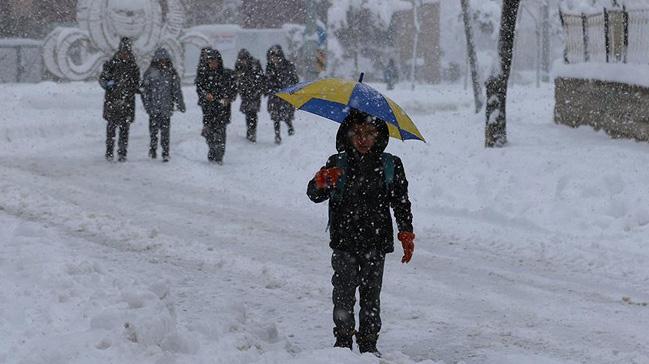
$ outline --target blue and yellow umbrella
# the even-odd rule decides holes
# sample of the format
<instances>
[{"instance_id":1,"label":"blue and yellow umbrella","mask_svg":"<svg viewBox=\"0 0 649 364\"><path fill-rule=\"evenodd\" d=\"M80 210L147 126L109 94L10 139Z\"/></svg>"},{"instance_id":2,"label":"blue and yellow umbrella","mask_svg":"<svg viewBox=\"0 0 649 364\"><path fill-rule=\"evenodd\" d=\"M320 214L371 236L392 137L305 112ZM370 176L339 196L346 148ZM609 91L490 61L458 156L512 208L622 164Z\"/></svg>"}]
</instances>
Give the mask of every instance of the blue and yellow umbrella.
<instances>
[{"instance_id":1,"label":"blue and yellow umbrella","mask_svg":"<svg viewBox=\"0 0 649 364\"><path fill-rule=\"evenodd\" d=\"M356 109L378 118L386 122L391 137L401 140L425 140L411 119L399 105L373 88L362 83L363 75L358 82L339 79L325 79L308 82L300 83L280 91L276 95L289 103L298 109L318 115L342 124L352 108Z\"/></svg>"}]
</instances>

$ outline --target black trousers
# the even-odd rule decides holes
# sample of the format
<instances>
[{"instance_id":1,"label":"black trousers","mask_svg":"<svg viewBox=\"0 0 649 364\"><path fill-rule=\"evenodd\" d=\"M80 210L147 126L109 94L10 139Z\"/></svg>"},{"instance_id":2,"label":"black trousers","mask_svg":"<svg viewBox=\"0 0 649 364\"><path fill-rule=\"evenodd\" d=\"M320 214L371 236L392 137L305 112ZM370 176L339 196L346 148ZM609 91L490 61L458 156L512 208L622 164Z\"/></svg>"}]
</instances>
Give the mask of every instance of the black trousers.
<instances>
[{"instance_id":1,"label":"black trousers","mask_svg":"<svg viewBox=\"0 0 649 364\"><path fill-rule=\"evenodd\" d=\"M380 307L380 296L384 268L385 254L377 250L360 253L351 253L334 249L332 257L332 266L334 273L332 278L333 290L332 298L334 306L333 317L335 326L334 335L338 338L349 338L355 333L355 322L354 307L357 287L360 294L360 307L358 336L375 341L381 328Z\"/></svg>"},{"instance_id":2,"label":"black trousers","mask_svg":"<svg viewBox=\"0 0 649 364\"><path fill-rule=\"evenodd\" d=\"M294 130L293 121L289 119L285 119L287 120L274 120L274 123L275 135L279 137L281 136L281 122L283 121L287 124L288 128L290 134L292 134Z\"/></svg>"},{"instance_id":3,"label":"black trousers","mask_svg":"<svg viewBox=\"0 0 649 364\"><path fill-rule=\"evenodd\" d=\"M247 139L254 141L256 138L257 127L258 121L258 116L257 112L252 111L250 112L246 112L245 114L246 118L247 132Z\"/></svg>"},{"instance_id":4,"label":"black trousers","mask_svg":"<svg viewBox=\"0 0 649 364\"><path fill-rule=\"evenodd\" d=\"M226 140L226 129L230 119L230 112L206 112L204 108L203 119L203 123L204 127L202 135L205 137L208 148L208 160L219 162L223 160L225 152Z\"/></svg>"},{"instance_id":5,"label":"black trousers","mask_svg":"<svg viewBox=\"0 0 649 364\"><path fill-rule=\"evenodd\" d=\"M226 130L227 124L213 124L206 126L206 133L205 138L209 149L208 152L208 161L215 161L219 162L223 160L225 152L226 140L226 136L227 134Z\"/></svg>"},{"instance_id":6,"label":"black trousers","mask_svg":"<svg viewBox=\"0 0 649 364\"><path fill-rule=\"evenodd\" d=\"M119 128L118 155L122 157L126 157L128 144L130 123L126 122L121 123L107 122L106 152L106 157L112 158L114 154L114 150L115 140L117 128Z\"/></svg>"},{"instance_id":7,"label":"black trousers","mask_svg":"<svg viewBox=\"0 0 649 364\"><path fill-rule=\"evenodd\" d=\"M160 143L163 150L162 157L169 157L170 133L170 116L151 115L149 120L150 140L150 149L156 150L158 145L158 134L160 134Z\"/></svg>"}]
</instances>

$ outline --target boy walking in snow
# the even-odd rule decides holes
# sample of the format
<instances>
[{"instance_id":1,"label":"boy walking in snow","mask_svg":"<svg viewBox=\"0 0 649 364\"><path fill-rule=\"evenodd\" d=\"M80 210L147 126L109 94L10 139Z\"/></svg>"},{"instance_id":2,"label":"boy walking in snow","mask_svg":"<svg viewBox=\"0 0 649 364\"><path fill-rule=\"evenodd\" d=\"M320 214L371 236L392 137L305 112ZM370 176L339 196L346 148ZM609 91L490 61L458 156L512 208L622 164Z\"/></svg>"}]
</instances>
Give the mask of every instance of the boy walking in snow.
<instances>
[{"instance_id":1,"label":"boy walking in snow","mask_svg":"<svg viewBox=\"0 0 649 364\"><path fill-rule=\"evenodd\" d=\"M385 255L394 251L392 222L390 206L394 211L399 231L398 237L404 249L403 263L410 262L414 249L414 237L412 222L411 206L408 196L408 184L401 159L384 152L389 140L388 128L385 122L353 109L339 129L336 144L339 153L330 157L325 165L308 184L307 194L312 201L318 203L329 200L330 246L333 250L332 265L334 272L332 279L333 289L333 311L335 346L351 349L354 334L361 353L369 352L378 356L377 341L381 327L380 308L380 295L382 284ZM360 291L359 328L356 332L354 309L356 288Z\"/></svg>"},{"instance_id":2,"label":"boy walking in snow","mask_svg":"<svg viewBox=\"0 0 649 364\"><path fill-rule=\"evenodd\" d=\"M169 53L165 49L161 48L156 51L150 66L144 75L142 85L142 101L146 111L150 118L150 134L151 140L149 152L149 156L153 159L157 158L158 132L161 137L162 157L164 162L169 161L170 127L170 119L175 107L181 112L185 112L185 106L181 89L180 78L172 63Z\"/></svg>"}]
</instances>

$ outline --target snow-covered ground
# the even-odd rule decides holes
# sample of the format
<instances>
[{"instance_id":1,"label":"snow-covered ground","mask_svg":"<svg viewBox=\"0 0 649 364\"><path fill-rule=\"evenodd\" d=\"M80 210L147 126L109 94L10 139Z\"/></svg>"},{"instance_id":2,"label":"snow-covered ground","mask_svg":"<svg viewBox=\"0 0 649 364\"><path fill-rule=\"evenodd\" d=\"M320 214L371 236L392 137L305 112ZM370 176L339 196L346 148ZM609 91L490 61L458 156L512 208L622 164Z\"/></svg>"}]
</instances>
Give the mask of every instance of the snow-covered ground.
<instances>
[{"instance_id":1,"label":"snow-covered ground","mask_svg":"<svg viewBox=\"0 0 649 364\"><path fill-rule=\"evenodd\" d=\"M326 227L326 206L312 204L305 195L306 182L333 151L337 124L298 112L295 135L278 147L272 143L272 124L262 112L257 146L246 143L243 116L237 112L229 130L226 163L222 168L206 163L206 147L200 135L201 119L192 88L184 89L190 110L172 120L172 161L168 164L147 159L148 125L139 105L126 165L103 161L105 125L101 118L102 93L96 83L3 85L0 94L0 363L378 363L376 358L331 348L330 255ZM552 123L553 89L513 88L509 113L509 147L486 151L482 116L473 115L470 92L450 85L395 90L391 96L411 114L430 143L392 141L388 151L402 156L410 182L418 245L411 265L400 265L400 251L388 257L382 298L384 327L379 344L387 363L648 363L649 286L649 195L649 145L614 139L588 129L571 129Z\"/></svg>"}]
</instances>

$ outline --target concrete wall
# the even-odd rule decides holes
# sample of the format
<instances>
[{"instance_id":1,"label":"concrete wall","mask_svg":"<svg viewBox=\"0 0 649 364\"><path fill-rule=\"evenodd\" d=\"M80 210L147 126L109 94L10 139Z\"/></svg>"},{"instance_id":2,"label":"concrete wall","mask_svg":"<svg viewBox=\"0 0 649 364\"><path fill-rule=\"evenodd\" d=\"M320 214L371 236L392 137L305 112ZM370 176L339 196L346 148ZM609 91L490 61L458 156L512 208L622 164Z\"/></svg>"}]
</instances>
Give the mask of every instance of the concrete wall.
<instances>
[{"instance_id":1,"label":"concrete wall","mask_svg":"<svg viewBox=\"0 0 649 364\"><path fill-rule=\"evenodd\" d=\"M42 81L43 71L42 51L41 42L27 39L0 39L0 83L11 83L22 82L33 83Z\"/></svg>"},{"instance_id":2,"label":"concrete wall","mask_svg":"<svg viewBox=\"0 0 649 364\"><path fill-rule=\"evenodd\" d=\"M640 141L649 141L649 88L630 85L621 83L569 78L556 78L555 83L555 123L574 127L588 125L597 130L602 129L613 138L631 138Z\"/></svg>"}]
</instances>

